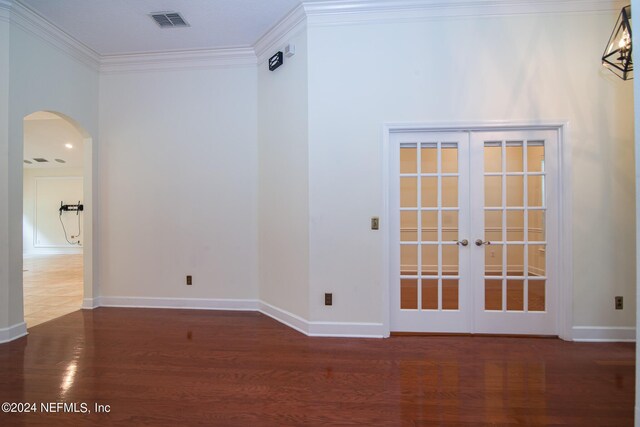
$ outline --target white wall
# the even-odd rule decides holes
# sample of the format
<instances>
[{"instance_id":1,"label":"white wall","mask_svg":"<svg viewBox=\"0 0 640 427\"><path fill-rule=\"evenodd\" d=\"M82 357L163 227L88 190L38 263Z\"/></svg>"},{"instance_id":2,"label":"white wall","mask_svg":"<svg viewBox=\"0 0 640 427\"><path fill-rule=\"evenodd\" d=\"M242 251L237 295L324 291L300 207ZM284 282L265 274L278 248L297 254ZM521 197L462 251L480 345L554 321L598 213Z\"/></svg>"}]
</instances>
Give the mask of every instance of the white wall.
<instances>
[{"instance_id":1,"label":"white wall","mask_svg":"<svg viewBox=\"0 0 640 427\"><path fill-rule=\"evenodd\" d=\"M98 75L94 69L20 25L9 25L0 10L0 172L0 240L0 279L0 329L22 322L21 255L22 117L36 110L55 110L74 118L94 137L100 127L100 185L98 215L100 222L100 270L89 273L100 279L102 296L193 298L257 298L312 321L380 323L385 317L381 291L387 284L382 276L384 227L381 152L383 122L569 120L573 168L575 326L634 326L635 310L634 180L630 83L623 82L601 68L599 59L616 17L616 13L548 14L329 25L315 25L283 41L296 43L297 54L275 72L266 71L266 65L133 72ZM625 295L626 309L613 311L613 296ZM381 216L381 232L369 229L370 216ZM334 307L323 306L323 293L334 292ZM98 166L96 148L88 161L95 172ZM194 286L183 285L186 274L194 275ZM97 181L84 183L98 195Z\"/></svg>"},{"instance_id":2,"label":"white wall","mask_svg":"<svg viewBox=\"0 0 640 427\"><path fill-rule=\"evenodd\" d=\"M617 16L613 13L522 15L499 17L448 18L398 23L367 23L326 26L309 23L309 128L311 320L378 322L383 320L382 287L388 285L382 277L384 229L381 150L383 122L417 122L569 120L573 156L573 198L574 226L574 324L588 326L633 326L635 322L635 275L633 129L631 83L621 81L600 66L600 57ZM334 307L327 309L322 305L323 292L334 291ZM381 216L381 232L369 231L370 216ZM615 311L613 302L616 295L625 296L625 311Z\"/></svg>"},{"instance_id":3,"label":"white wall","mask_svg":"<svg viewBox=\"0 0 640 427\"><path fill-rule=\"evenodd\" d=\"M8 132L9 124L8 116L9 112L9 37L10 33L9 16L9 10L8 5L0 3L0 330L5 329L12 325L9 318L9 274L10 258L8 242L10 234L9 219L9 208L8 199L9 181L8 164L9 136ZM0 342L9 338L9 333L0 331Z\"/></svg>"},{"instance_id":4,"label":"white wall","mask_svg":"<svg viewBox=\"0 0 640 427\"><path fill-rule=\"evenodd\" d=\"M283 65L274 71L269 71L266 61L258 65L258 94L259 206L260 300L304 318L308 318L309 242L308 234L309 224L308 194L307 77L307 46L306 33L302 27L297 34L292 34L286 40L296 46L296 55L285 59ZM283 50L283 46L277 46L272 53Z\"/></svg>"},{"instance_id":5,"label":"white wall","mask_svg":"<svg viewBox=\"0 0 640 427\"><path fill-rule=\"evenodd\" d=\"M9 193L0 192L0 206L7 207L6 216L0 214L3 223L8 222L7 239L0 240L0 263L8 266L8 274L3 273L0 277L0 291L7 289L6 298L0 298L0 328L18 325L23 321L22 284L22 251L23 135L23 118L34 111L47 110L59 112L75 119L90 134L97 135L98 74L95 68L67 53L60 42L49 41L36 34L40 31L23 19L23 8L13 5L11 13L13 22L9 26L7 35L6 24L0 23L4 28L0 27L0 55L5 59L0 59L0 82L7 90L0 90L0 99L8 93L8 113L4 115L0 106L0 123L8 116L8 128L0 125L0 129L8 129L8 152L2 149L0 156L8 155L6 160L0 157L0 170L7 174L0 182ZM9 77L8 86L2 81L6 68L5 48L7 39L9 44L8 57ZM95 162L95 157L89 160Z\"/></svg>"},{"instance_id":6,"label":"white wall","mask_svg":"<svg viewBox=\"0 0 640 427\"><path fill-rule=\"evenodd\" d=\"M257 81L255 65L235 67L134 72L120 72L102 75L100 82L100 189L100 286L101 297L203 298L220 299L255 299L258 293L257 224ZM193 275L193 286L185 286L185 275Z\"/></svg>"},{"instance_id":7,"label":"white wall","mask_svg":"<svg viewBox=\"0 0 640 427\"><path fill-rule=\"evenodd\" d=\"M24 170L23 225L23 254L82 253L82 243L84 236L79 239L71 239L70 236L77 234L78 224L78 219L75 212L63 212L62 219L67 230L67 238L72 241L80 240L81 245L70 245L65 239L64 232L60 223L58 208L61 200L68 204L75 204L79 200L83 201L82 169L60 168L32 168ZM84 213L80 213L80 226L83 231Z\"/></svg>"}]
</instances>

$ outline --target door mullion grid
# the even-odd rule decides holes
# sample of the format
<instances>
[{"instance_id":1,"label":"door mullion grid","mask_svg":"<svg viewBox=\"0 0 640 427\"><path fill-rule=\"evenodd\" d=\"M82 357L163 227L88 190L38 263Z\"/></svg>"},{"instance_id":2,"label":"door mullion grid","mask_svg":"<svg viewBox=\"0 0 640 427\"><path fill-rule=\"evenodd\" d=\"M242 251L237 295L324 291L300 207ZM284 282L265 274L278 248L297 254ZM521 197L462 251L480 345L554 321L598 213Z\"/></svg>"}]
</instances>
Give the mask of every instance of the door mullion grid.
<instances>
[{"instance_id":1,"label":"door mullion grid","mask_svg":"<svg viewBox=\"0 0 640 427\"><path fill-rule=\"evenodd\" d=\"M523 300L523 309L525 313L529 313L528 304L529 265L529 259L528 255L529 247L529 241L528 237L529 233L528 222L528 164L528 140L523 140L523 170L524 174L523 183L524 187L523 192L524 217L523 221L523 239L524 243L523 254L523 270L524 280L523 293L524 291Z\"/></svg>"},{"instance_id":2,"label":"door mullion grid","mask_svg":"<svg viewBox=\"0 0 640 427\"><path fill-rule=\"evenodd\" d=\"M416 169L417 173L417 220L417 233L418 231L417 240L417 256L416 265L418 281L417 282L417 302L416 306L419 312L423 310L422 303L422 273L423 269L422 262L422 242L423 238L422 221L422 193L421 189L422 183L422 163L421 159L422 143L418 141L416 145L417 153L416 160L417 158L417 165Z\"/></svg>"}]
</instances>

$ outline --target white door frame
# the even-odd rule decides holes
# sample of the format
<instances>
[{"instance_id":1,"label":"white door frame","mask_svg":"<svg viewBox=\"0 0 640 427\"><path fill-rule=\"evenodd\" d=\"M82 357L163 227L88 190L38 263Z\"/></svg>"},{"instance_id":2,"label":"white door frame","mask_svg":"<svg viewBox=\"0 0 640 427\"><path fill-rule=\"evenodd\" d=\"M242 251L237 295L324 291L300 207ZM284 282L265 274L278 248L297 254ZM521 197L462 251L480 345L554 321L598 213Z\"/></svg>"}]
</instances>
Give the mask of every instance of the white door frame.
<instances>
[{"instance_id":1,"label":"white door frame","mask_svg":"<svg viewBox=\"0 0 640 427\"><path fill-rule=\"evenodd\" d=\"M389 195L390 170L391 166L390 134L400 132L430 132L491 131L535 130L551 130L557 132L558 182L558 223L560 227L558 238L559 268L558 275L556 320L558 335L563 340L572 341L573 313L573 262L572 237L573 233L572 216L572 182L571 147L569 137L569 123L565 121L506 122L501 121L481 122L453 122L399 123L384 123L383 128L382 158L383 180L383 211L382 224L388 224L391 217ZM383 234L382 300L383 318L383 329L385 338L390 335L390 284L395 277L391 277L390 260L390 239L391 230L387 229Z\"/></svg>"}]
</instances>

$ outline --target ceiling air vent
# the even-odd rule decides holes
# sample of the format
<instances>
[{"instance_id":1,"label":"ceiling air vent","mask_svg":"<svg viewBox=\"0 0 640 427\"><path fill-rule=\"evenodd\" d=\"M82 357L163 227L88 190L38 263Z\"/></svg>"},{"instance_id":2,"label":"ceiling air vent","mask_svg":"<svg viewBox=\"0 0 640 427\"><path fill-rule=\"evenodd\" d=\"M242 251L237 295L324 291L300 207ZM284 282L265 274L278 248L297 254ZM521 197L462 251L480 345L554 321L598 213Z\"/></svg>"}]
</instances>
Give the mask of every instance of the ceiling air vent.
<instances>
[{"instance_id":1,"label":"ceiling air vent","mask_svg":"<svg viewBox=\"0 0 640 427\"><path fill-rule=\"evenodd\" d=\"M33 160L39 163L49 162L48 161L48 160L43 158L33 158Z\"/></svg>"},{"instance_id":2,"label":"ceiling air vent","mask_svg":"<svg viewBox=\"0 0 640 427\"><path fill-rule=\"evenodd\" d=\"M189 25L179 13L173 12L156 12L150 14L150 15L158 25L162 28L184 27L188 27Z\"/></svg>"},{"instance_id":3,"label":"ceiling air vent","mask_svg":"<svg viewBox=\"0 0 640 427\"><path fill-rule=\"evenodd\" d=\"M66 163L66 162L65 160L56 158L55 161L59 163Z\"/></svg>"},{"instance_id":4,"label":"ceiling air vent","mask_svg":"<svg viewBox=\"0 0 640 427\"><path fill-rule=\"evenodd\" d=\"M27 164L32 164L32 161L28 160L24 160L24 163Z\"/></svg>"}]
</instances>

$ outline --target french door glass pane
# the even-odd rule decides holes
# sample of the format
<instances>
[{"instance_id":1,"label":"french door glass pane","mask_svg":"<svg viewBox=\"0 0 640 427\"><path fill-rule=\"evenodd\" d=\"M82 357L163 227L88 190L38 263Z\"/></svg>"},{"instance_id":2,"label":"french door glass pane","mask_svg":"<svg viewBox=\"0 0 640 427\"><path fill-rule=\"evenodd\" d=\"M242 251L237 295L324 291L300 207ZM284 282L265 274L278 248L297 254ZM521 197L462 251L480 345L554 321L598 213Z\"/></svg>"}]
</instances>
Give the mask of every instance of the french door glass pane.
<instances>
[{"instance_id":1,"label":"french door glass pane","mask_svg":"<svg viewBox=\"0 0 640 427\"><path fill-rule=\"evenodd\" d=\"M546 240L545 233L545 211L541 210L532 210L528 209L528 238L530 242L541 242Z\"/></svg>"},{"instance_id":2,"label":"french door glass pane","mask_svg":"<svg viewBox=\"0 0 640 427\"><path fill-rule=\"evenodd\" d=\"M442 241L457 241L459 237L458 236L458 211L442 211Z\"/></svg>"},{"instance_id":3,"label":"french door glass pane","mask_svg":"<svg viewBox=\"0 0 640 427\"><path fill-rule=\"evenodd\" d=\"M485 310L502 310L502 280L498 279L490 279L485 281Z\"/></svg>"},{"instance_id":4,"label":"french door glass pane","mask_svg":"<svg viewBox=\"0 0 640 427\"><path fill-rule=\"evenodd\" d=\"M546 276L546 245L534 245L530 244L528 247L528 268L529 276Z\"/></svg>"},{"instance_id":5,"label":"french door glass pane","mask_svg":"<svg viewBox=\"0 0 640 427\"><path fill-rule=\"evenodd\" d=\"M506 210L507 224L507 241L513 242L516 241L524 241L524 210Z\"/></svg>"},{"instance_id":6,"label":"french door glass pane","mask_svg":"<svg viewBox=\"0 0 640 427\"><path fill-rule=\"evenodd\" d=\"M442 279L442 306L443 310L457 310L459 307L458 300L459 302L459 280L455 279Z\"/></svg>"},{"instance_id":7,"label":"french door glass pane","mask_svg":"<svg viewBox=\"0 0 640 427\"><path fill-rule=\"evenodd\" d=\"M523 172L523 141L517 141L513 142L509 141L506 145L506 172Z\"/></svg>"},{"instance_id":8,"label":"french door glass pane","mask_svg":"<svg viewBox=\"0 0 640 427\"><path fill-rule=\"evenodd\" d=\"M534 176L528 175L528 206L533 207L543 207L544 183L544 176Z\"/></svg>"},{"instance_id":9,"label":"french door glass pane","mask_svg":"<svg viewBox=\"0 0 640 427\"><path fill-rule=\"evenodd\" d=\"M448 177L442 177L442 207L458 207L458 177Z\"/></svg>"},{"instance_id":10,"label":"french door glass pane","mask_svg":"<svg viewBox=\"0 0 640 427\"><path fill-rule=\"evenodd\" d=\"M413 174L417 173L417 151L415 146L413 147L400 147L400 174Z\"/></svg>"},{"instance_id":11,"label":"french door glass pane","mask_svg":"<svg viewBox=\"0 0 640 427\"><path fill-rule=\"evenodd\" d=\"M491 244L486 246L485 247L485 275L490 276L502 276L502 265L503 263L502 259L503 245L499 244Z\"/></svg>"},{"instance_id":12,"label":"french door glass pane","mask_svg":"<svg viewBox=\"0 0 640 427\"><path fill-rule=\"evenodd\" d=\"M497 207L502 206L502 176L485 176L485 207Z\"/></svg>"},{"instance_id":13,"label":"french door glass pane","mask_svg":"<svg viewBox=\"0 0 640 427\"><path fill-rule=\"evenodd\" d=\"M413 208L417 207L417 178L413 177L401 177L400 180L401 191L400 194L400 205L402 208L413 207Z\"/></svg>"},{"instance_id":14,"label":"french door glass pane","mask_svg":"<svg viewBox=\"0 0 640 427\"><path fill-rule=\"evenodd\" d=\"M418 287L417 288L418 279L406 279L402 278L400 282L401 290L401 309L417 309L417 293Z\"/></svg>"},{"instance_id":15,"label":"french door glass pane","mask_svg":"<svg viewBox=\"0 0 640 427\"><path fill-rule=\"evenodd\" d=\"M507 207L520 207L524 206L524 195L523 191L524 185L524 176L506 176L507 198Z\"/></svg>"},{"instance_id":16,"label":"french door glass pane","mask_svg":"<svg viewBox=\"0 0 640 427\"><path fill-rule=\"evenodd\" d=\"M458 173L458 149L456 144L447 144L443 145L441 153L442 159L442 173Z\"/></svg>"},{"instance_id":17,"label":"french door glass pane","mask_svg":"<svg viewBox=\"0 0 640 427\"><path fill-rule=\"evenodd\" d=\"M438 310L438 279L422 279L422 309Z\"/></svg>"},{"instance_id":18,"label":"french door glass pane","mask_svg":"<svg viewBox=\"0 0 640 427\"><path fill-rule=\"evenodd\" d=\"M539 311L537 312L545 311L545 298L546 294L545 289L545 280L528 280L528 310L531 311Z\"/></svg>"},{"instance_id":19,"label":"french door glass pane","mask_svg":"<svg viewBox=\"0 0 640 427\"><path fill-rule=\"evenodd\" d=\"M502 241L502 220L503 210L485 210L485 240L491 242L497 242Z\"/></svg>"},{"instance_id":20,"label":"french door glass pane","mask_svg":"<svg viewBox=\"0 0 640 427\"><path fill-rule=\"evenodd\" d=\"M443 275L459 275L459 249L458 245L442 245L442 253Z\"/></svg>"},{"instance_id":21,"label":"french door glass pane","mask_svg":"<svg viewBox=\"0 0 640 427\"><path fill-rule=\"evenodd\" d=\"M495 143L487 142L485 145L484 169L485 173L498 173L502 172L502 147L500 142Z\"/></svg>"},{"instance_id":22,"label":"french door glass pane","mask_svg":"<svg viewBox=\"0 0 640 427\"><path fill-rule=\"evenodd\" d=\"M404 275L417 275L418 245L406 245L402 244L400 252L401 274Z\"/></svg>"},{"instance_id":23,"label":"french door glass pane","mask_svg":"<svg viewBox=\"0 0 640 427\"><path fill-rule=\"evenodd\" d=\"M422 245L422 275L434 276L438 276L438 247L437 243L432 245Z\"/></svg>"},{"instance_id":24,"label":"french door glass pane","mask_svg":"<svg viewBox=\"0 0 640 427\"><path fill-rule=\"evenodd\" d=\"M409 241L414 242L418 240L417 225L417 211L400 211L400 225L401 229L400 236L400 240L404 242Z\"/></svg>"},{"instance_id":25,"label":"french door glass pane","mask_svg":"<svg viewBox=\"0 0 640 427\"><path fill-rule=\"evenodd\" d=\"M438 177L422 177L421 186L422 207L432 208L437 207L438 195Z\"/></svg>"},{"instance_id":26,"label":"french door glass pane","mask_svg":"<svg viewBox=\"0 0 640 427\"><path fill-rule=\"evenodd\" d=\"M421 169L420 173L424 174L428 173L433 174L437 173L437 144L433 143L427 144L422 144L421 153Z\"/></svg>"},{"instance_id":27,"label":"french door glass pane","mask_svg":"<svg viewBox=\"0 0 640 427\"><path fill-rule=\"evenodd\" d=\"M438 242L438 211L421 211L422 219L422 242Z\"/></svg>"},{"instance_id":28,"label":"french door glass pane","mask_svg":"<svg viewBox=\"0 0 640 427\"><path fill-rule=\"evenodd\" d=\"M525 245L515 244L508 244L507 247L507 276L524 276L524 251Z\"/></svg>"},{"instance_id":29,"label":"french door glass pane","mask_svg":"<svg viewBox=\"0 0 640 427\"><path fill-rule=\"evenodd\" d=\"M524 280L513 280L509 279L511 280L507 280L507 311L524 311Z\"/></svg>"},{"instance_id":30,"label":"french door glass pane","mask_svg":"<svg viewBox=\"0 0 640 427\"><path fill-rule=\"evenodd\" d=\"M544 146L543 142L529 141L527 148L527 168L528 172L544 172Z\"/></svg>"}]
</instances>

